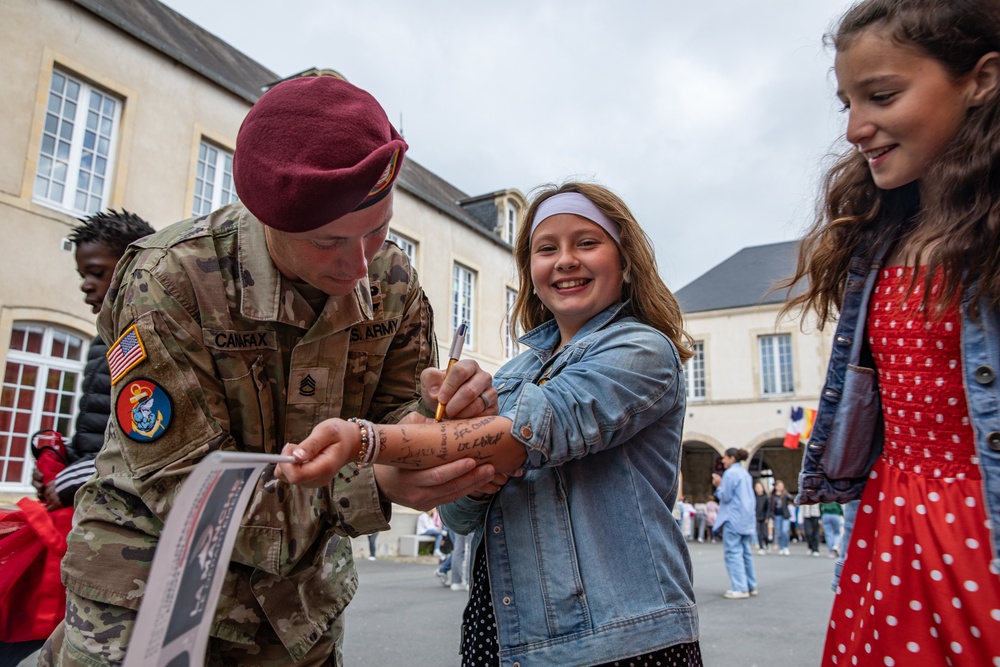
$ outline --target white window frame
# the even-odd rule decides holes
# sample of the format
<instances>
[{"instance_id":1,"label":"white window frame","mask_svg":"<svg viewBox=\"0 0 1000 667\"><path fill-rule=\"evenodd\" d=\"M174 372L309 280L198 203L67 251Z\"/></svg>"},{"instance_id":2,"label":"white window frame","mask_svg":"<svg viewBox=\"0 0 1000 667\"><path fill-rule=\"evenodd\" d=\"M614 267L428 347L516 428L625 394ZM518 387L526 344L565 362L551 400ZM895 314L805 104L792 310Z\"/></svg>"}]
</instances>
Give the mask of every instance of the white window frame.
<instances>
[{"instance_id":1,"label":"white window frame","mask_svg":"<svg viewBox=\"0 0 1000 667\"><path fill-rule=\"evenodd\" d=\"M123 100L109 92L97 88L57 68L52 71L33 187L33 201L75 216L92 214L107 208L114 168L118 132L120 125Z\"/></svg>"},{"instance_id":2,"label":"white window frame","mask_svg":"<svg viewBox=\"0 0 1000 667\"><path fill-rule=\"evenodd\" d=\"M402 249L409 259L411 266L416 266L417 254L417 242L404 235L390 229L387 235L388 240L393 241Z\"/></svg>"},{"instance_id":3,"label":"white window frame","mask_svg":"<svg viewBox=\"0 0 1000 667\"><path fill-rule=\"evenodd\" d=\"M192 215L197 216L205 215L238 199L233 180L233 156L231 152L203 139L200 143L196 171L194 198L192 204Z\"/></svg>"},{"instance_id":4,"label":"white window frame","mask_svg":"<svg viewBox=\"0 0 1000 667\"><path fill-rule=\"evenodd\" d=\"M519 208L514 202L508 201L506 205L506 215L504 225L504 240L511 245L515 243L517 219L519 214Z\"/></svg>"},{"instance_id":5,"label":"white window frame","mask_svg":"<svg viewBox=\"0 0 1000 667\"><path fill-rule=\"evenodd\" d=\"M475 313L475 293L477 272L470 268L455 261L453 269L452 303L451 316L451 330L452 336L464 320L469 324L466 332L465 349L474 349Z\"/></svg>"},{"instance_id":6,"label":"white window frame","mask_svg":"<svg viewBox=\"0 0 1000 667\"><path fill-rule=\"evenodd\" d=\"M791 334L783 334L763 335L758 337L758 346L760 358L761 378L761 394L765 396L777 396L794 394L794 373L792 355Z\"/></svg>"},{"instance_id":7,"label":"white window frame","mask_svg":"<svg viewBox=\"0 0 1000 667\"><path fill-rule=\"evenodd\" d=\"M10 457L8 445L13 436L23 436L28 438L42 427L43 419L50 418L53 424L49 427L60 431L67 438L73 436L80 394L90 341L76 333L48 325L28 322L15 322L13 329L24 330L27 337L31 331L42 334L41 353L8 349L6 364L32 365L38 368L34 389L27 432L16 430L15 420L17 413L26 412L24 407L15 405L2 407L12 412L9 429L0 432L0 480L6 479L8 462L12 459L24 459L20 481L0 481L0 491L21 492L31 489L31 475L33 467L29 441L23 457ZM53 390L62 398L69 398L69 403L64 410L58 409L63 400L56 400L56 412L45 410L46 391L53 391L47 385L50 371L76 373L76 380L72 388L57 387ZM80 359L69 359L52 356L53 341L58 338L65 340L74 339L80 346ZM7 384L5 366L3 393L9 395L10 390L18 391L22 385Z\"/></svg>"},{"instance_id":8,"label":"white window frame","mask_svg":"<svg viewBox=\"0 0 1000 667\"><path fill-rule=\"evenodd\" d=\"M687 399L690 401L704 401L707 397L705 367L704 341L695 341L692 347L694 355L685 362L685 370L687 390Z\"/></svg>"},{"instance_id":9,"label":"white window frame","mask_svg":"<svg viewBox=\"0 0 1000 667\"><path fill-rule=\"evenodd\" d=\"M511 326L514 304L517 297L517 290L506 286L505 291L505 312L503 326L504 356L506 360L512 359L519 354L519 344L516 336L512 335Z\"/></svg>"}]
</instances>

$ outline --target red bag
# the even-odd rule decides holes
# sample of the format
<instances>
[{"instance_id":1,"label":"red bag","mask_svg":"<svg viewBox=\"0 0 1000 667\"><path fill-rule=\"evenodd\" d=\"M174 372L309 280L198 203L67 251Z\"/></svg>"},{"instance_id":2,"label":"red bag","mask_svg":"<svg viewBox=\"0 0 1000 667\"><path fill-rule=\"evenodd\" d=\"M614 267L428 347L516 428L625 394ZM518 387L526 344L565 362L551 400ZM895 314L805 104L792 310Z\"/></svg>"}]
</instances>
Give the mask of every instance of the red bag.
<instances>
[{"instance_id":1,"label":"red bag","mask_svg":"<svg viewBox=\"0 0 1000 667\"><path fill-rule=\"evenodd\" d=\"M15 642L43 639L48 637L65 615L65 589L61 582L60 568L61 560L67 549L66 538L72 526L73 508L63 508L50 513L39 501L25 498L17 503L20 509L0 516L0 641Z\"/></svg>"},{"instance_id":2,"label":"red bag","mask_svg":"<svg viewBox=\"0 0 1000 667\"><path fill-rule=\"evenodd\" d=\"M36 462L36 468L42 473L44 482L47 483L54 480L57 474L68 465L68 456L62 434L54 430L49 429L36 432L31 437L31 450Z\"/></svg>"}]
</instances>

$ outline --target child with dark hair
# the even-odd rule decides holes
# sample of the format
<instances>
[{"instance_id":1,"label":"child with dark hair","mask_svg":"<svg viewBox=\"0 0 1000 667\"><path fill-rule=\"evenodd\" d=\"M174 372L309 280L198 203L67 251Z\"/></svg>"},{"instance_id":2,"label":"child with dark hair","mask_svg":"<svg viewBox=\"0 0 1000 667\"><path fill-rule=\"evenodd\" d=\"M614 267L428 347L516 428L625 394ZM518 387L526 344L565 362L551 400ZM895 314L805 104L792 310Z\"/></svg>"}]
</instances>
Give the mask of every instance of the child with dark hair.
<instances>
[{"instance_id":1,"label":"child with dark hair","mask_svg":"<svg viewBox=\"0 0 1000 667\"><path fill-rule=\"evenodd\" d=\"M831 616L822 665L1000 665L1000 580L996 561L1000 515L1000 275L1000 0L863 0L846 12L832 36L838 94L848 114L845 138L852 146L827 174L820 216L800 245L799 264L792 283L805 278L806 290L786 306L814 309L821 324L839 315L827 379L802 471L799 502L843 503L861 498Z\"/></svg>"},{"instance_id":2,"label":"child with dark hair","mask_svg":"<svg viewBox=\"0 0 1000 667\"><path fill-rule=\"evenodd\" d=\"M50 510L72 506L75 492L94 472L93 460L103 444L105 430L110 413L110 374L105 356L109 346L97 335L89 347L76 423L76 432L71 440L66 443L69 465L57 475L54 481L43 483L39 471L35 470L33 480L39 498ZM68 237L76 246L75 257L78 273L82 280L80 288L85 295L85 300L95 314L100 311L118 261L130 243L152 233L154 229L143 219L131 212L109 210L81 219L82 224L74 228Z\"/></svg>"}]
</instances>

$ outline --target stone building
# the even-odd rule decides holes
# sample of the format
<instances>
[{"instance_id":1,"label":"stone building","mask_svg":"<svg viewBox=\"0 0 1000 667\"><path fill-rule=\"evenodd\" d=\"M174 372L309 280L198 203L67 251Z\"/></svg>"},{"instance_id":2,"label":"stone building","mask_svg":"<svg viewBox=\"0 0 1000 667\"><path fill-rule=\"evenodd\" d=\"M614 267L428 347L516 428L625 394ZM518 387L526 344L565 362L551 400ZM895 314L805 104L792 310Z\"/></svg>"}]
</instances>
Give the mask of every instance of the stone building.
<instances>
[{"instance_id":1,"label":"stone building","mask_svg":"<svg viewBox=\"0 0 1000 667\"><path fill-rule=\"evenodd\" d=\"M107 208L127 209L149 220L156 228L209 211L236 198L231 179L232 153L238 128L248 109L267 87L292 75L275 73L156 0L15 0L0 3L0 53L6 89L0 108L0 233L0 364L5 368L0 410L0 493L19 495L31 492L28 435L41 428L54 428L71 435L86 348L95 331L94 318L81 296L68 234L78 217ZM504 335L505 313L515 290L510 240L525 197L512 188L472 197L416 162L421 147L411 146L398 183L391 236L411 254L436 313L436 335L446 349L457 322L468 318L472 330L466 353L491 372L513 353L514 345Z\"/></svg>"},{"instance_id":2,"label":"stone building","mask_svg":"<svg viewBox=\"0 0 1000 667\"><path fill-rule=\"evenodd\" d=\"M685 497L707 496L711 489L711 473L721 471L720 454L730 447L743 448L751 455L749 467L753 476L763 476L767 483L781 478L791 490L796 490L803 449L786 449L782 446L792 405L816 409L831 348L833 326L817 331L813 318L777 318L788 295L787 290L771 291L776 281L791 275L795 268L797 241L744 248L675 293L685 314L687 329L696 341L696 355L686 365L688 408L683 435L684 449L683 468Z\"/></svg>"}]
</instances>

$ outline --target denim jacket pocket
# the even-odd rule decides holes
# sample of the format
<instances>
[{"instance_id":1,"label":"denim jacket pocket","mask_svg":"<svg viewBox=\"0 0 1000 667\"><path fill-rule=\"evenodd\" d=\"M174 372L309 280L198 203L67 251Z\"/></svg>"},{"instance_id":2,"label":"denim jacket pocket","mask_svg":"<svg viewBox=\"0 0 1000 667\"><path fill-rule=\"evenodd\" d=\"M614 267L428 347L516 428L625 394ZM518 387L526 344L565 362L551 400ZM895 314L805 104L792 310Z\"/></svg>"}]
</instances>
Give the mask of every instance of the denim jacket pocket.
<instances>
[{"instance_id":1,"label":"denim jacket pocket","mask_svg":"<svg viewBox=\"0 0 1000 667\"><path fill-rule=\"evenodd\" d=\"M878 428L882 418L880 402L874 369L848 364L844 380L844 389L837 408L837 415L833 422L821 460L824 473L828 479L853 479L867 476L881 452L881 439L876 437Z\"/></svg>"}]
</instances>

